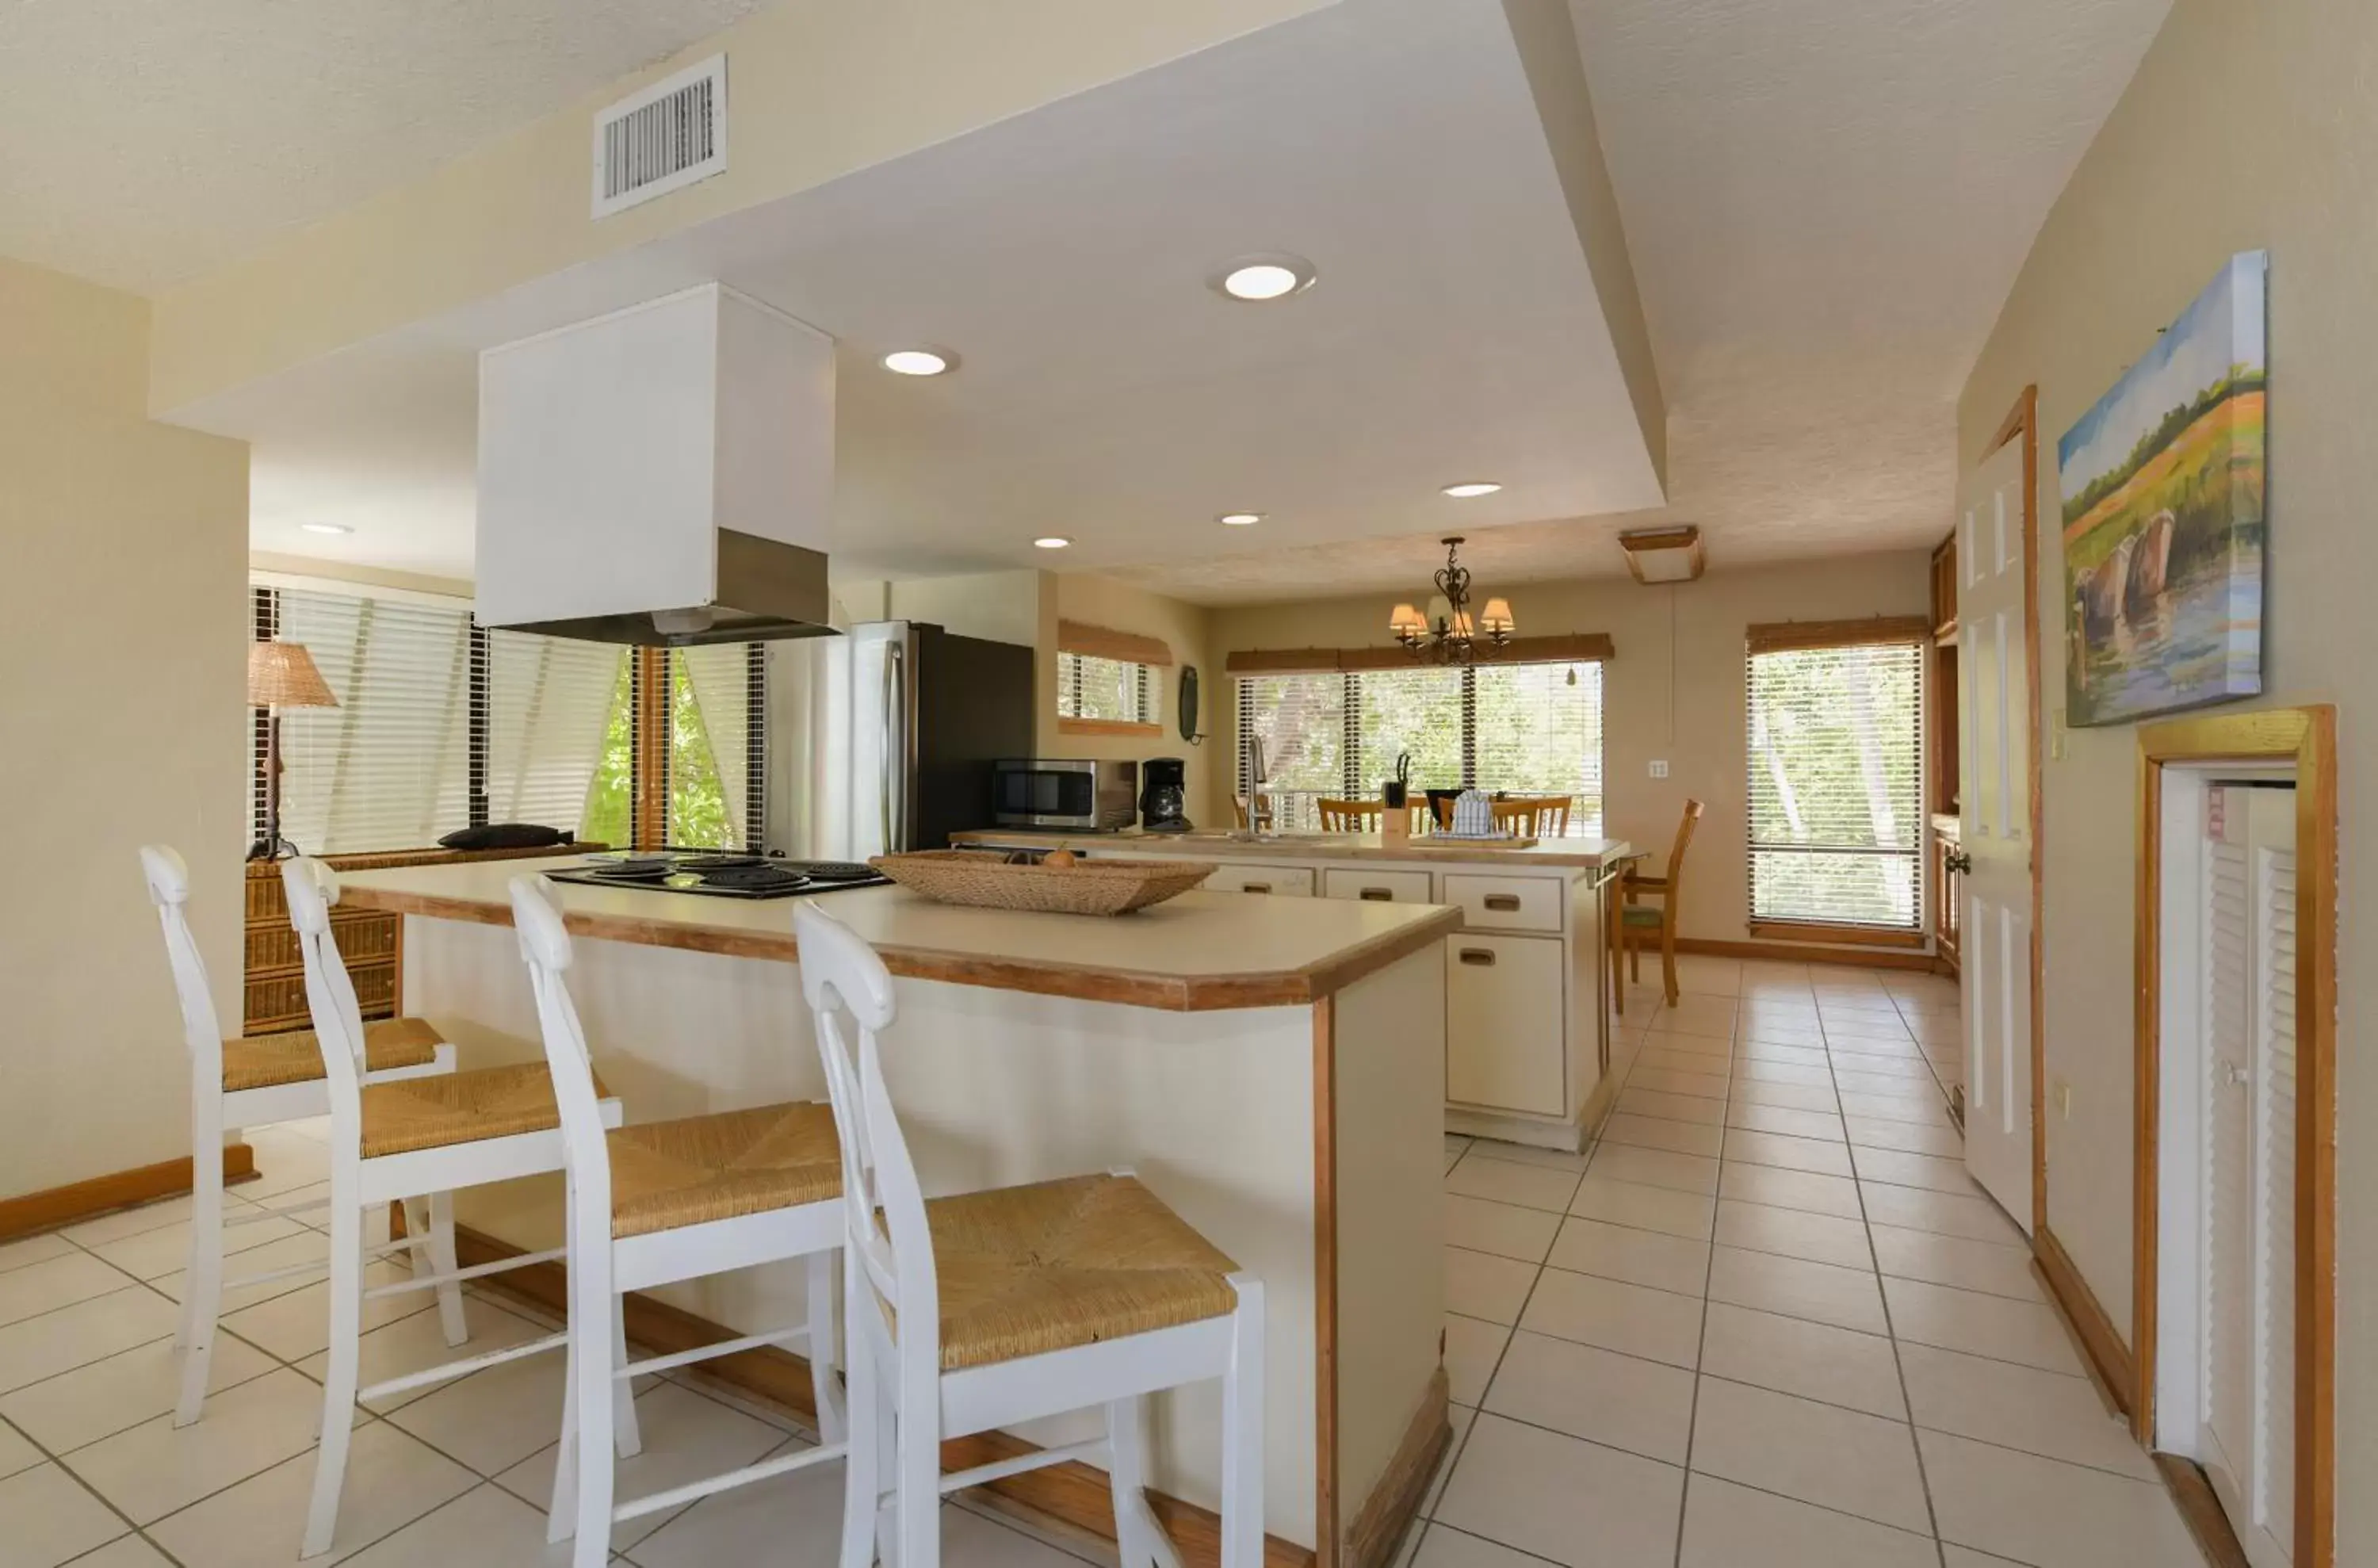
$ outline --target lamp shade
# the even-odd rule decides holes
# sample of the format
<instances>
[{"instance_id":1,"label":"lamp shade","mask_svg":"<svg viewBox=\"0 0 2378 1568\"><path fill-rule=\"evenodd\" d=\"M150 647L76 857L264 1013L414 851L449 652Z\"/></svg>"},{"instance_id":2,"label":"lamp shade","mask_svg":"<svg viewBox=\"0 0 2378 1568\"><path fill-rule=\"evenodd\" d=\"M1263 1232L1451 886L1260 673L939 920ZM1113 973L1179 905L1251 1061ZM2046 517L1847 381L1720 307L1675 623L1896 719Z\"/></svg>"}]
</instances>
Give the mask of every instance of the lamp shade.
<instances>
[{"instance_id":1,"label":"lamp shade","mask_svg":"<svg viewBox=\"0 0 2378 1568\"><path fill-rule=\"evenodd\" d=\"M1390 632L1399 636L1425 634L1428 623L1418 609L1409 603L1400 603L1392 610L1389 626Z\"/></svg>"},{"instance_id":2,"label":"lamp shade","mask_svg":"<svg viewBox=\"0 0 2378 1568\"><path fill-rule=\"evenodd\" d=\"M1481 623L1489 634L1502 633L1508 634L1516 630L1515 621L1507 601L1500 597L1488 599L1481 616Z\"/></svg>"},{"instance_id":3,"label":"lamp shade","mask_svg":"<svg viewBox=\"0 0 2378 1568\"><path fill-rule=\"evenodd\" d=\"M276 642L260 642L250 645L247 668L247 698L250 706L281 709L301 707L337 707L339 704L303 645Z\"/></svg>"}]
</instances>

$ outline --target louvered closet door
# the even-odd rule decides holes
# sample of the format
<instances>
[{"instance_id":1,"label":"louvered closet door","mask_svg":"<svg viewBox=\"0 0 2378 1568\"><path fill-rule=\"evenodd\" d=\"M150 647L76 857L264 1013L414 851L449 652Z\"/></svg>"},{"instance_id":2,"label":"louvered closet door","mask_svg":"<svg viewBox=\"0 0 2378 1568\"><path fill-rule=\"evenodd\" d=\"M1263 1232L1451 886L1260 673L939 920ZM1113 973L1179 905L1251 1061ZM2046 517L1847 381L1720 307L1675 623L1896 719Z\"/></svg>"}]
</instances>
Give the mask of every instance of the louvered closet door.
<instances>
[{"instance_id":1,"label":"louvered closet door","mask_svg":"<svg viewBox=\"0 0 2378 1568\"><path fill-rule=\"evenodd\" d=\"M2207 815L2204 976L2205 1147L2201 1165L2205 1237L2202 1461L2249 1557L2260 1568L2290 1562L2293 1538L2296 1095L2294 791L2288 789L2216 787Z\"/></svg>"}]
</instances>

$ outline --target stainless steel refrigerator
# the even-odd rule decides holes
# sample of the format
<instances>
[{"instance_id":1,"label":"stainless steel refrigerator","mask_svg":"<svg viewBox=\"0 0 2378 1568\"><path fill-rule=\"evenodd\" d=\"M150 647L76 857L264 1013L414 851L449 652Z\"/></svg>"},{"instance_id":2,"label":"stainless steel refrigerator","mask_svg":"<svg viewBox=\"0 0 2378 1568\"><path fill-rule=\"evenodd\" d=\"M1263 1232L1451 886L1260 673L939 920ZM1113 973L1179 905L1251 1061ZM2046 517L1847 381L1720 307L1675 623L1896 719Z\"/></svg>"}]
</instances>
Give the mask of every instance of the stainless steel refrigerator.
<instances>
[{"instance_id":1,"label":"stainless steel refrigerator","mask_svg":"<svg viewBox=\"0 0 2378 1568\"><path fill-rule=\"evenodd\" d=\"M952 832L991 826L991 764L995 759L1031 756L1035 749L1035 658L1032 647L956 635L930 623L897 621L859 623L841 635L768 644L767 850L798 859L860 861L880 853L947 847Z\"/></svg>"}]
</instances>

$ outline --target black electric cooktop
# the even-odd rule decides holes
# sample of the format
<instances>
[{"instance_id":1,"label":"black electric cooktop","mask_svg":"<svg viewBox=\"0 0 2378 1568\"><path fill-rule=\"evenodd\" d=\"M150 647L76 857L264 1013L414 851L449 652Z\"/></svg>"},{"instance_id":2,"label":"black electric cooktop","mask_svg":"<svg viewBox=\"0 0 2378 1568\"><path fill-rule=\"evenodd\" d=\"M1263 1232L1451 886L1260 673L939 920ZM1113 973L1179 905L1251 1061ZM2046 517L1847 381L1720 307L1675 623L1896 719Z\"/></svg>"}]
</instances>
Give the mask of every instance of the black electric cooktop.
<instances>
[{"instance_id":1,"label":"black electric cooktop","mask_svg":"<svg viewBox=\"0 0 2378 1568\"><path fill-rule=\"evenodd\" d=\"M604 887L643 888L703 896L755 899L821 894L847 888L884 885L890 880L864 863L792 860L734 852L701 851L607 854L590 859L576 867L546 874L555 881Z\"/></svg>"}]
</instances>

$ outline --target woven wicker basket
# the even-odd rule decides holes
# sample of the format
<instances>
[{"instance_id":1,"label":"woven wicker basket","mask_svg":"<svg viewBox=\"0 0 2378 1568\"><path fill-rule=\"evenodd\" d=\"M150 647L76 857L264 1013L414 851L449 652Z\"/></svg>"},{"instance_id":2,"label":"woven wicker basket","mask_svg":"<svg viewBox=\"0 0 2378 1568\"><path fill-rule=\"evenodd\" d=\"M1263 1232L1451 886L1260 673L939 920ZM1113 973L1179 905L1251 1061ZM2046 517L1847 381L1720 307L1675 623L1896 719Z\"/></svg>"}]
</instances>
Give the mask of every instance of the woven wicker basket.
<instances>
[{"instance_id":1,"label":"woven wicker basket","mask_svg":"<svg viewBox=\"0 0 2378 1568\"><path fill-rule=\"evenodd\" d=\"M1116 915L1165 901L1199 886L1217 869L1211 862L1081 860L1071 865L1009 863L996 851L939 850L875 857L868 862L897 883L939 902L1004 910L1094 915Z\"/></svg>"}]
</instances>

